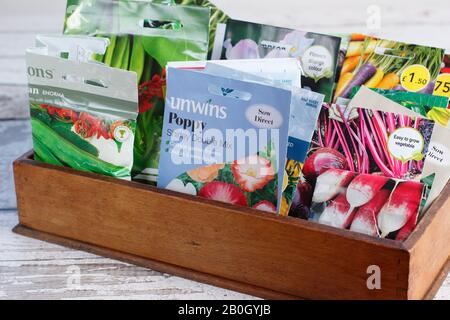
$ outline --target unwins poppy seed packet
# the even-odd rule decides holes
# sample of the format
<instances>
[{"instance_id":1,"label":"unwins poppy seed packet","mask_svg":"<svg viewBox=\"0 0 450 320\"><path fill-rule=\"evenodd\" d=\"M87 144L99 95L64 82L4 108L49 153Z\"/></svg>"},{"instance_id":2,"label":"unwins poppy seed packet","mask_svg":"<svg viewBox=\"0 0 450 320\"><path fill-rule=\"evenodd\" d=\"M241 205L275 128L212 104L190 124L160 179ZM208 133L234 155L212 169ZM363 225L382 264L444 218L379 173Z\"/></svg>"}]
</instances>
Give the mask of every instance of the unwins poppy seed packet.
<instances>
[{"instance_id":1,"label":"unwins poppy seed packet","mask_svg":"<svg viewBox=\"0 0 450 320\"><path fill-rule=\"evenodd\" d=\"M278 211L279 215L287 215L298 183L300 180L300 173L315 129L315 125L324 99L324 95L308 90L301 88L300 80L301 74L301 67L297 60L292 58L278 59L260 59L238 60L219 60L204 62L171 63L169 66L173 66L179 68L193 68L208 74L244 81L250 81L268 85L280 87L291 91L292 95L290 111L289 126L289 132L286 163L282 186L282 194L280 207Z\"/></svg>"},{"instance_id":2,"label":"unwins poppy seed packet","mask_svg":"<svg viewBox=\"0 0 450 320\"><path fill-rule=\"evenodd\" d=\"M280 183L283 179L286 158L290 111L292 94L290 90L264 84L237 80L190 70L168 68L167 90L158 183L159 187L224 202L276 213L280 205L281 191Z\"/></svg>"}]
</instances>

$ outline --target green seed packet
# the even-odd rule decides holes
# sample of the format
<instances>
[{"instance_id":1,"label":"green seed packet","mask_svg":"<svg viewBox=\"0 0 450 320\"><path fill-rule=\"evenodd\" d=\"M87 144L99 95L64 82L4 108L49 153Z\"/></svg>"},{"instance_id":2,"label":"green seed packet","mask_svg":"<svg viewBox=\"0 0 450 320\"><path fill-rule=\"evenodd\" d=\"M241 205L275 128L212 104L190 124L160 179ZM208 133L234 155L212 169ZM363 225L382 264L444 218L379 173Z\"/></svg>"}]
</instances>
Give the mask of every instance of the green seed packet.
<instances>
[{"instance_id":1,"label":"green seed packet","mask_svg":"<svg viewBox=\"0 0 450 320\"><path fill-rule=\"evenodd\" d=\"M134 73L109 67L89 60L89 52L104 52L109 40L98 38L58 36L38 36L37 46L26 51L26 58L29 89L30 110L35 159L50 164L70 167L78 170L92 172L129 180L133 163L133 151L138 105L138 99L136 78Z\"/></svg>"},{"instance_id":2,"label":"green seed packet","mask_svg":"<svg viewBox=\"0 0 450 320\"><path fill-rule=\"evenodd\" d=\"M157 179L164 108L164 101L166 82L165 68L168 62L179 61L206 60L208 54L210 15L211 10L210 6L172 5L173 1L115 1L93 0L76 0L68 3L64 29L64 34L79 34L106 37L110 39L110 43L104 55L95 55L95 59L104 64L121 69L133 71L137 74L139 98L139 113L137 124L134 151L133 179L143 182L155 183ZM219 12L213 19L222 19L223 15Z\"/></svg>"}]
</instances>

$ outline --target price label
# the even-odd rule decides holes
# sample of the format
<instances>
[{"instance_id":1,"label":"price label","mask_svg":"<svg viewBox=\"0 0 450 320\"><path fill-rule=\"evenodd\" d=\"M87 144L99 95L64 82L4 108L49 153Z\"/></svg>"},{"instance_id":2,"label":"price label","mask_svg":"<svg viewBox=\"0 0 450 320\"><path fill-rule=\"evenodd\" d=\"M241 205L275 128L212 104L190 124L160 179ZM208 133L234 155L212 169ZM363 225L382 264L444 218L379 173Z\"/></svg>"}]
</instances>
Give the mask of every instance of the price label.
<instances>
[{"instance_id":1,"label":"price label","mask_svg":"<svg viewBox=\"0 0 450 320\"><path fill-rule=\"evenodd\" d=\"M416 92L420 91L426 87L430 81L431 76L429 70L425 66L417 64L418 65L412 65L406 68L403 72L401 76L401 84L406 91Z\"/></svg>"},{"instance_id":2,"label":"price label","mask_svg":"<svg viewBox=\"0 0 450 320\"><path fill-rule=\"evenodd\" d=\"M439 75L436 81L436 85L434 91L434 95L447 97L450 98L450 73L445 73L447 74L443 74Z\"/></svg>"}]
</instances>

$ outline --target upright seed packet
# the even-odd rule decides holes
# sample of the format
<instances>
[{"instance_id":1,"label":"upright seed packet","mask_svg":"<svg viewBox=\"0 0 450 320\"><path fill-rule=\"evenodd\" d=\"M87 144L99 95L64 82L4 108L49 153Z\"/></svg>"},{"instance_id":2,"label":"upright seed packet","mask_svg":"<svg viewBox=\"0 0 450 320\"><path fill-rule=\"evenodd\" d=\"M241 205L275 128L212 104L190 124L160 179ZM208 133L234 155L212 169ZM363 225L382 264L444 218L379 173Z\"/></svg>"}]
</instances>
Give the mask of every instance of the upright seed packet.
<instances>
[{"instance_id":1,"label":"upright seed packet","mask_svg":"<svg viewBox=\"0 0 450 320\"><path fill-rule=\"evenodd\" d=\"M159 152L160 148L164 108L165 76L165 67L169 61L205 60L208 53L208 43L210 16L210 8L197 6L167 5L168 1L158 2L127 0L127 1L81 0L70 4L66 16L64 34L85 34L110 38L110 43L104 55L94 55L98 61L110 66L136 72L139 86L139 114L137 123L134 153L133 179L143 182L156 183L158 172Z\"/></svg>"},{"instance_id":2,"label":"upright seed packet","mask_svg":"<svg viewBox=\"0 0 450 320\"><path fill-rule=\"evenodd\" d=\"M278 213L285 216L288 214L289 208L293 200L293 196L300 179L301 169L306 156L315 127L322 103L324 99L324 95L300 88L300 83L301 69L296 59L290 58L284 59L260 59L238 60L222 60L203 62L170 63L170 66L181 68L193 68L209 74L216 75L237 80L248 81L280 87L291 91L292 97L290 110L289 133L286 163L282 186L282 194L281 203Z\"/></svg>"},{"instance_id":3,"label":"upright seed packet","mask_svg":"<svg viewBox=\"0 0 450 320\"><path fill-rule=\"evenodd\" d=\"M333 102L337 102L340 99L348 99L354 87L364 85L371 88L417 92L432 94L436 83L436 79L439 74L444 54L444 49L422 46L375 38L367 36L354 34L352 37L346 52L346 58L342 66L339 79L334 96Z\"/></svg>"},{"instance_id":4,"label":"upright seed packet","mask_svg":"<svg viewBox=\"0 0 450 320\"><path fill-rule=\"evenodd\" d=\"M429 207L445 187L449 180L450 176L450 150L448 138L450 135L450 129L439 125L428 125L423 134L424 141L429 141L428 147L424 146L423 152L424 156L424 161L421 175L417 177L427 186L427 196L426 203L422 205L421 215L423 215ZM363 105L367 108L373 110L379 110L385 112L393 111L406 117L422 119L420 122L426 121L431 122L433 121L423 119L422 116L367 88L362 87L351 101L349 107L354 108L359 105Z\"/></svg>"},{"instance_id":5,"label":"upright seed packet","mask_svg":"<svg viewBox=\"0 0 450 320\"><path fill-rule=\"evenodd\" d=\"M37 46L26 51L26 58L29 88L30 110L35 159L43 162L106 175L124 179L131 179L131 170L133 162L133 149L138 107L138 99L136 77L133 72L116 69L90 61L89 56L94 52L103 53L109 40L98 38L53 36L38 36Z\"/></svg>"},{"instance_id":6,"label":"upright seed packet","mask_svg":"<svg viewBox=\"0 0 450 320\"><path fill-rule=\"evenodd\" d=\"M448 127L450 120L450 109L447 108L449 99L446 97L420 93L379 89L370 89L409 109L422 116L434 121L444 127ZM355 87L352 91L351 98L353 98L361 87Z\"/></svg>"},{"instance_id":7,"label":"upright seed packet","mask_svg":"<svg viewBox=\"0 0 450 320\"><path fill-rule=\"evenodd\" d=\"M424 195L424 184L416 181L408 181L389 178L381 175L369 174L359 174L349 171L331 168L326 170L318 176L312 199L311 212L309 219L319 223L376 237L394 239L400 241L405 240L414 229L418 221L419 211Z\"/></svg>"},{"instance_id":8,"label":"upright seed packet","mask_svg":"<svg viewBox=\"0 0 450 320\"><path fill-rule=\"evenodd\" d=\"M288 90L258 83L231 79L190 70L168 68L168 87L166 99L167 106L164 120L163 139L161 151L159 187L199 196L210 199L258 209L276 213L280 205L281 189L278 182L283 180L283 168L286 162L287 141L292 93Z\"/></svg>"},{"instance_id":9,"label":"upright seed packet","mask_svg":"<svg viewBox=\"0 0 450 320\"><path fill-rule=\"evenodd\" d=\"M442 96L450 99L450 54L446 54L444 58L443 68L441 69L441 73L436 80L436 84L433 95ZM449 109L450 107L450 103L448 107Z\"/></svg>"},{"instance_id":10,"label":"upright seed packet","mask_svg":"<svg viewBox=\"0 0 450 320\"><path fill-rule=\"evenodd\" d=\"M377 174L390 178L408 180L421 180L425 165L427 152L431 141L431 134L435 125L433 121L425 119L414 114L410 116L401 113L387 112L351 106L342 106L334 104L324 104L317 123L317 127L302 172L305 180L300 183L297 189L297 198L301 200L301 205L297 205L296 212L291 210L291 215L304 218L309 216L308 208L311 203L311 197L318 178L322 172L330 168L334 168L362 174Z\"/></svg>"},{"instance_id":11,"label":"upright seed packet","mask_svg":"<svg viewBox=\"0 0 450 320\"><path fill-rule=\"evenodd\" d=\"M306 32L248 22L229 19L226 25L226 29L223 36L224 40L220 46L214 48L213 57L219 57L222 59L250 59L273 58L296 58L300 61L303 70L302 83L302 87L325 95L325 102L331 101L338 59L339 50L341 39L338 37L310 32ZM221 43L217 39L216 43Z\"/></svg>"}]
</instances>

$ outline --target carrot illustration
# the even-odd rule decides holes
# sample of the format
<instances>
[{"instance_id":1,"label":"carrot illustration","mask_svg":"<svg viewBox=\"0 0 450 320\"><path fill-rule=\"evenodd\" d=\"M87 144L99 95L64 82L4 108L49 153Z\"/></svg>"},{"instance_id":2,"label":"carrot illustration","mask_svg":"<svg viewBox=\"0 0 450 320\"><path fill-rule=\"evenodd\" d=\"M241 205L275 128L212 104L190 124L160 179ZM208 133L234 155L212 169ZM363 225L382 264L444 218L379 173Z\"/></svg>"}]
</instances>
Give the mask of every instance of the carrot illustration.
<instances>
[{"instance_id":1,"label":"carrot illustration","mask_svg":"<svg viewBox=\"0 0 450 320\"><path fill-rule=\"evenodd\" d=\"M400 83L400 78L396 73L392 72L387 74L386 74L381 81L381 82L375 87L379 89L390 90L395 87Z\"/></svg>"},{"instance_id":2,"label":"carrot illustration","mask_svg":"<svg viewBox=\"0 0 450 320\"><path fill-rule=\"evenodd\" d=\"M359 56L364 52L365 54L369 54L375 51L376 46L377 48L378 41L376 40L370 40L368 44L364 43L367 41L353 41L349 43L349 46L347 52L346 57Z\"/></svg>"},{"instance_id":3,"label":"carrot illustration","mask_svg":"<svg viewBox=\"0 0 450 320\"><path fill-rule=\"evenodd\" d=\"M381 82L384 77L384 72L381 68L377 68L377 69L376 73L364 84L369 88L376 88L380 82Z\"/></svg>"},{"instance_id":4,"label":"carrot illustration","mask_svg":"<svg viewBox=\"0 0 450 320\"><path fill-rule=\"evenodd\" d=\"M362 60L363 61L367 59L368 55L367 54L362 57L361 59L361 56L355 56L349 57L344 61L343 66L341 72L343 74L354 71L361 61Z\"/></svg>"},{"instance_id":5,"label":"carrot illustration","mask_svg":"<svg viewBox=\"0 0 450 320\"><path fill-rule=\"evenodd\" d=\"M368 36L367 36L363 34L362 34L355 33L351 34L351 41L361 41L365 40Z\"/></svg>"},{"instance_id":6,"label":"carrot illustration","mask_svg":"<svg viewBox=\"0 0 450 320\"><path fill-rule=\"evenodd\" d=\"M348 85L351 81L353 77L353 74L349 72L349 73L342 74L338 82L336 89L335 97L340 97L343 91Z\"/></svg>"}]
</instances>

